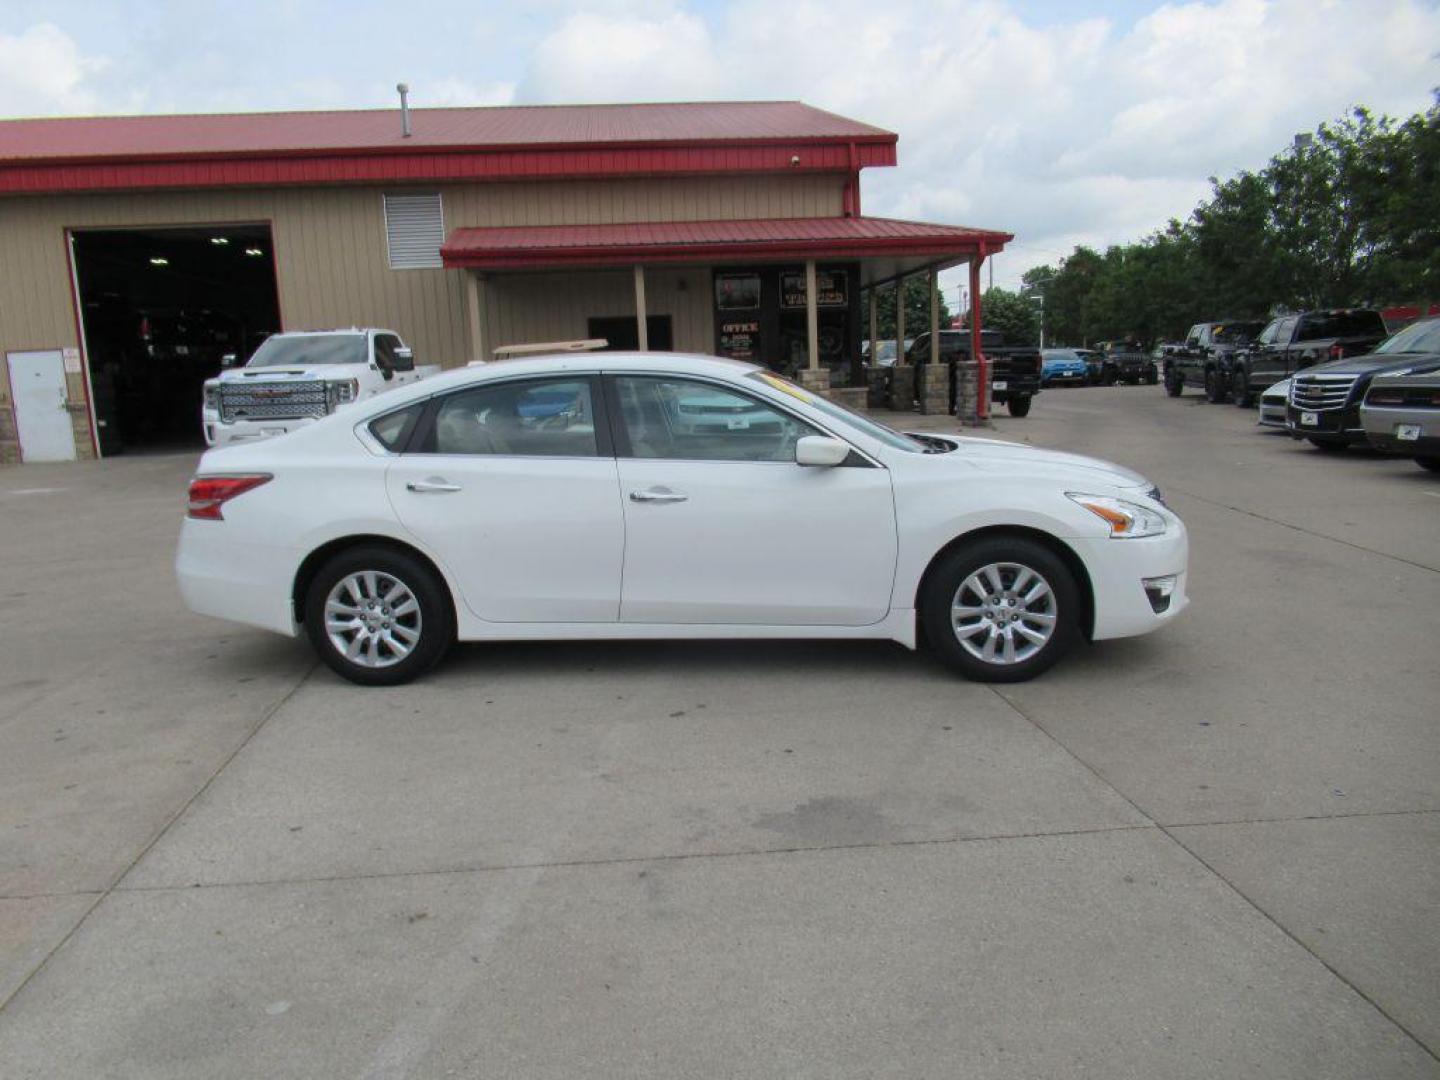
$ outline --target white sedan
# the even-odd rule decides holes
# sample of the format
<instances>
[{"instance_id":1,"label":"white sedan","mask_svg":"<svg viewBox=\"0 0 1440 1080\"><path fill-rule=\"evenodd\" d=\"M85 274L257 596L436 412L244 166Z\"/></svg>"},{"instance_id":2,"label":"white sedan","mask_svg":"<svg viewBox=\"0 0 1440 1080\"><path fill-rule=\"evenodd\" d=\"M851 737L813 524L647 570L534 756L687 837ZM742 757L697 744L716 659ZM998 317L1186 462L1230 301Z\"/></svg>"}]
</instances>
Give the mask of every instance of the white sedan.
<instances>
[{"instance_id":1,"label":"white sedan","mask_svg":"<svg viewBox=\"0 0 1440 1080\"><path fill-rule=\"evenodd\" d=\"M183 597L192 610L293 636L304 631L327 664L356 683L395 685L434 666L455 639L888 638L913 649L922 625L930 647L964 676L1016 682L1050 668L1078 638L1104 639L1147 633L1176 617L1186 604L1187 537L1184 527L1142 476L1100 460L990 440L900 433L749 364L677 354L589 353L516 360L453 371L395 391L273 440L209 451L194 478L176 562Z\"/></svg>"}]
</instances>

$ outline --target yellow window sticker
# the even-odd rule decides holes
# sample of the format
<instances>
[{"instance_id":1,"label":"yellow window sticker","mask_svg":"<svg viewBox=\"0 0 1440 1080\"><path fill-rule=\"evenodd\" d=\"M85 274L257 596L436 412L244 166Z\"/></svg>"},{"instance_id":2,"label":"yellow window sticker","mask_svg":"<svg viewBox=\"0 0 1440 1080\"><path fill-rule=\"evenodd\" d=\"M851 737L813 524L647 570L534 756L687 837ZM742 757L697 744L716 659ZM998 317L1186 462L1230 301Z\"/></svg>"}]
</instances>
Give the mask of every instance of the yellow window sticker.
<instances>
[{"instance_id":1,"label":"yellow window sticker","mask_svg":"<svg viewBox=\"0 0 1440 1080\"><path fill-rule=\"evenodd\" d=\"M811 404L814 400L813 395L791 382L768 372L759 372L758 377L770 386L807 404Z\"/></svg>"}]
</instances>

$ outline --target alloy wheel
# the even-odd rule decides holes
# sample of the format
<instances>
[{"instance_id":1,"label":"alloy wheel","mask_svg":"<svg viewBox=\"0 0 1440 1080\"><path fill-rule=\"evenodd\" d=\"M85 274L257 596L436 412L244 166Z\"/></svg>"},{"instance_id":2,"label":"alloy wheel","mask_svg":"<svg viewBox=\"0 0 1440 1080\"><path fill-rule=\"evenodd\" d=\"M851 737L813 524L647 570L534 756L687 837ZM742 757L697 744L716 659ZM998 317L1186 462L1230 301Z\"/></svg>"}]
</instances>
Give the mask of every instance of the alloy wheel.
<instances>
[{"instance_id":1,"label":"alloy wheel","mask_svg":"<svg viewBox=\"0 0 1440 1080\"><path fill-rule=\"evenodd\" d=\"M1059 614L1055 594L1048 581L1034 569L1016 562L995 562L980 567L962 581L951 602L951 622L958 642L970 655L987 664L1008 665L1021 663L1035 656L1044 648L1054 634Z\"/></svg>"},{"instance_id":2,"label":"alloy wheel","mask_svg":"<svg viewBox=\"0 0 1440 1080\"><path fill-rule=\"evenodd\" d=\"M422 620L420 604L409 586L392 574L375 570L359 570L342 577L329 592L324 607L325 630L331 645L349 662L365 668L386 668L398 663L411 654L421 638Z\"/></svg>"}]
</instances>

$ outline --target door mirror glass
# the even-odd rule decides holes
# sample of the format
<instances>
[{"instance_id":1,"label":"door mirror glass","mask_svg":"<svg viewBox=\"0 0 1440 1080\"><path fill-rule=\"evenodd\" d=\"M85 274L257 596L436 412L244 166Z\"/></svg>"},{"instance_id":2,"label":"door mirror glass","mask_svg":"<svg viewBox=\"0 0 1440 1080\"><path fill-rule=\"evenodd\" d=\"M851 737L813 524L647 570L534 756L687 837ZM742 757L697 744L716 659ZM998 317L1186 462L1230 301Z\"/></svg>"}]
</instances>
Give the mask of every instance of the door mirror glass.
<instances>
[{"instance_id":1,"label":"door mirror glass","mask_svg":"<svg viewBox=\"0 0 1440 1080\"><path fill-rule=\"evenodd\" d=\"M801 466L822 467L831 467L841 465L849 455L851 447L843 441L825 436L805 436L797 440L795 447L795 462Z\"/></svg>"},{"instance_id":2,"label":"door mirror glass","mask_svg":"<svg viewBox=\"0 0 1440 1080\"><path fill-rule=\"evenodd\" d=\"M393 356L393 367L395 371L404 372L413 371L415 367L413 349L402 346L394 349Z\"/></svg>"}]
</instances>

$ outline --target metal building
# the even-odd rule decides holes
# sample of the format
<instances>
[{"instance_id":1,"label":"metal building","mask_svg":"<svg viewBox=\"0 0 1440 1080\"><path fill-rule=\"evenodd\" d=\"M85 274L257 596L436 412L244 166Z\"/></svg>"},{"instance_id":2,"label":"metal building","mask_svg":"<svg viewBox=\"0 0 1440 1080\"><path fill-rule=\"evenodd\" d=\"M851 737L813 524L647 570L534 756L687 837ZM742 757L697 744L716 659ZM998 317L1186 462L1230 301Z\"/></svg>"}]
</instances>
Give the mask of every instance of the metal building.
<instances>
[{"instance_id":1,"label":"metal building","mask_svg":"<svg viewBox=\"0 0 1440 1080\"><path fill-rule=\"evenodd\" d=\"M0 121L0 461L78 458L197 441L200 386L227 353L246 354L270 331L361 325L394 328L413 347L419 362L456 366L516 343L602 336L618 347L697 351L752 359L834 393L864 395L860 343L874 328L862 296L908 275L969 262L974 282L981 262L1012 238L1002 232L865 217L861 208L861 169L895 164L897 135L796 102L413 109L405 135L398 110Z\"/></svg>"}]
</instances>

